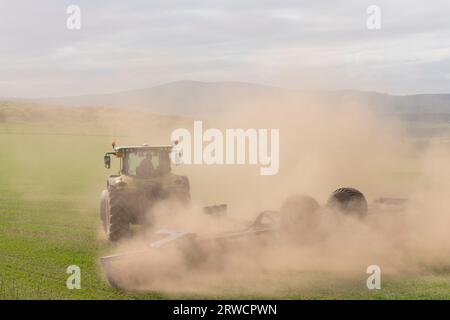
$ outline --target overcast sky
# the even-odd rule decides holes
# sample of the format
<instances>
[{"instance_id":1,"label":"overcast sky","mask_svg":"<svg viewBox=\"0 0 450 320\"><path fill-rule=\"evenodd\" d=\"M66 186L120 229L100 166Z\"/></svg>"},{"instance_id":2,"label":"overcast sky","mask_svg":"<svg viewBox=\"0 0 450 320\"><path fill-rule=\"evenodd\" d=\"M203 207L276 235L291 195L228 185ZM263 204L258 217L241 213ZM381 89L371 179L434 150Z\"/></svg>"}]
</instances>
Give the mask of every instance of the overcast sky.
<instances>
[{"instance_id":1,"label":"overcast sky","mask_svg":"<svg viewBox=\"0 0 450 320\"><path fill-rule=\"evenodd\" d=\"M36 97L101 93L148 87L177 80L221 81L242 81L305 89L354 89L376 91L398 94L450 92L450 0L390 0L376 1L354 0L295 1L241 0L198 1L176 0L95 0L0 0L0 97ZM71 3L81 7L81 30L67 30L67 8ZM374 4L381 8L381 30L367 30L367 7Z\"/></svg>"}]
</instances>

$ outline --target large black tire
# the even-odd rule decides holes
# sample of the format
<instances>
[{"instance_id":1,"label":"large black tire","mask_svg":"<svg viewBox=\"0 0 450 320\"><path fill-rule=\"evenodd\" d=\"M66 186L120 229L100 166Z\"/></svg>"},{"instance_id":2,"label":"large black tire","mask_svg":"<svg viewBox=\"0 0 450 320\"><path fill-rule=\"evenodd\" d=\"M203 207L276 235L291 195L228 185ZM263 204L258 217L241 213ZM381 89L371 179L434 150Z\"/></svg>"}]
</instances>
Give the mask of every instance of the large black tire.
<instances>
[{"instance_id":1,"label":"large black tire","mask_svg":"<svg viewBox=\"0 0 450 320\"><path fill-rule=\"evenodd\" d=\"M104 219L102 219L105 232L109 240L114 242L129 237L130 233L130 217L127 210L127 206L125 197L119 192L112 190L107 193L107 201L103 201L104 194L102 192L102 204L105 203L106 210L105 211Z\"/></svg>"},{"instance_id":2,"label":"large black tire","mask_svg":"<svg viewBox=\"0 0 450 320\"><path fill-rule=\"evenodd\" d=\"M281 223L283 227L289 229L299 231L309 231L317 226L319 217L319 211L320 207L317 201L313 198L309 196L303 195L292 195L286 199L282 206L280 211L281 215Z\"/></svg>"},{"instance_id":3,"label":"large black tire","mask_svg":"<svg viewBox=\"0 0 450 320\"><path fill-rule=\"evenodd\" d=\"M362 218L366 216L368 212L368 206L367 201L363 193L358 190L353 188L346 188L340 188L334 191L331 195L328 200L327 206L332 209L341 212L345 214L350 214Z\"/></svg>"},{"instance_id":4,"label":"large black tire","mask_svg":"<svg viewBox=\"0 0 450 320\"><path fill-rule=\"evenodd\" d=\"M108 190L103 190L101 194L100 205L100 218L102 222L102 225L106 234L107 231L106 220L107 218L109 202L109 194Z\"/></svg>"}]
</instances>

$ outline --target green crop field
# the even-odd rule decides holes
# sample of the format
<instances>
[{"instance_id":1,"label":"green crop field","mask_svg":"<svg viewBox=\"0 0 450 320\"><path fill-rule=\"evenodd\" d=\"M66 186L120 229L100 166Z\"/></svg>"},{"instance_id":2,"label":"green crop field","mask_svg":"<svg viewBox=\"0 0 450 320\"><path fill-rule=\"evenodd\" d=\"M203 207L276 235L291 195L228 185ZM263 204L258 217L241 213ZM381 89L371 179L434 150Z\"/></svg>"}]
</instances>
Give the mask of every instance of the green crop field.
<instances>
[{"instance_id":1,"label":"green crop field","mask_svg":"<svg viewBox=\"0 0 450 320\"><path fill-rule=\"evenodd\" d=\"M47 125L8 124L4 123L0 125L0 299L156 299L179 298L267 298L267 296L229 295L217 296L176 296L159 293L127 293L110 288L103 278L98 262L100 256L110 250L110 246L100 235L100 222L98 216L98 199L108 172L103 168L102 157L111 135L82 133L78 135ZM450 299L450 272L447 268L412 277L405 276L393 279L383 279L382 290L369 291L365 285L366 278L347 280L334 278L325 274L309 274L289 275L289 277L302 277L314 284L305 292L292 287L274 293L274 298L302 299ZM66 267L77 264L81 269L81 289L70 290L66 288Z\"/></svg>"}]
</instances>

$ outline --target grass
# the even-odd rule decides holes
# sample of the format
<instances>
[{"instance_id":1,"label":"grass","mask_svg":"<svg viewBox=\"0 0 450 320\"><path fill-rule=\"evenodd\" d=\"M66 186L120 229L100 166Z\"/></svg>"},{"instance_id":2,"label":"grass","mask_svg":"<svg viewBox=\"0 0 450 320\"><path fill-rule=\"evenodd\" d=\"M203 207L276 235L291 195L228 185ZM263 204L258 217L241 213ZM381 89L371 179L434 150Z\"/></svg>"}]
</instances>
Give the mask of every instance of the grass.
<instances>
[{"instance_id":1,"label":"grass","mask_svg":"<svg viewBox=\"0 0 450 320\"><path fill-rule=\"evenodd\" d=\"M49 134L24 133L19 126L18 131L0 134L0 147L2 151L0 161L0 251L0 299L105 299L128 298L162 298L157 294L133 296L111 289L101 277L97 258L108 249L108 242L97 239L99 224L97 211L99 192L104 185L106 172L102 166L102 153L104 149L105 137ZM82 290L68 290L65 283L67 278L66 269L70 265L79 265L82 273Z\"/></svg>"},{"instance_id":2,"label":"grass","mask_svg":"<svg viewBox=\"0 0 450 320\"><path fill-rule=\"evenodd\" d=\"M43 126L7 125L0 124L0 299L155 299L178 298L268 298L263 296L222 296L218 297L192 296L172 296L159 293L127 293L112 289L103 279L97 259L110 248L108 243L98 238L99 222L97 210L99 193L103 188L107 173L103 167L102 158L109 137L96 134L62 134ZM450 271L442 270L416 278L384 279L382 290L369 291L365 286L365 278L354 280L324 279L319 275L306 275L318 284L307 291L299 291L293 288L277 294L275 298L300 299L450 299ZM70 290L66 288L66 268L70 265L79 265L82 273L82 290Z\"/></svg>"}]
</instances>

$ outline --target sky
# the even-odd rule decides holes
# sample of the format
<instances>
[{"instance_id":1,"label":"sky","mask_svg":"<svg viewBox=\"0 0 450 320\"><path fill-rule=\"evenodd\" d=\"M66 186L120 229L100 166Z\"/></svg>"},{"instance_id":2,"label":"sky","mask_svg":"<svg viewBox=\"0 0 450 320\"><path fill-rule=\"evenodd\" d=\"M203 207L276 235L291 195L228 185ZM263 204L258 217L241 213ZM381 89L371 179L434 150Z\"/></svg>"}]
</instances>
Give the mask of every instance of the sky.
<instances>
[{"instance_id":1,"label":"sky","mask_svg":"<svg viewBox=\"0 0 450 320\"><path fill-rule=\"evenodd\" d=\"M144 88L179 80L218 81L241 81L307 90L312 89L337 90L348 89L383 92L393 94L450 93L450 0L384 0L380 1L350 0L310 0L212 0L206 1L174 0L70 0L0 0L0 97L20 97L27 98L104 93ZM70 15L66 12L68 5L78 5L81 11L81 29L69 30L65 24ZM380 29L368 30L366 23L370 15L366 11L371 4L380 7Z\"/></svg>"}]
</instances>

